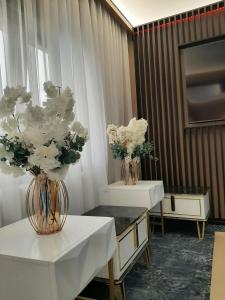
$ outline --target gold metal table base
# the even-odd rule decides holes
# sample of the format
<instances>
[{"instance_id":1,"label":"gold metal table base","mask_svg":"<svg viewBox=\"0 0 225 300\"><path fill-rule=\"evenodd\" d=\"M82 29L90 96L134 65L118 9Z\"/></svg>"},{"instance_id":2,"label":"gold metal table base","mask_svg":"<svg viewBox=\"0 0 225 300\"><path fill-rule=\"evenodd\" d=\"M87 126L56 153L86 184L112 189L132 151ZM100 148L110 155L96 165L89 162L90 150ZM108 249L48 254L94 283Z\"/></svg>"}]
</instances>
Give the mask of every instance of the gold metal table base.
<instances>
[{"instance_id":1,"label":"gold metal table base","mask_svg":"<svg viewBox=\"0 0 225 300\"><path fill-rule=\"evenodd\" d=\"M118 299L114 296L116 295L115 291L114 276L113 263L113 259L112 257L108 263L108 272L109 278L108 282L109 288L109 300L113 300ZM79 296L74 300L98 300L96 299L88 298L83 296ZM123 299L125 300L125 298Z\"/></svg>"},{"instance_id":2,"label":"gold metal table base","mask_svg":"<svg viewBox=\"0 0 225 300\"><path fill-rule=\"evenodd\" d=\"M198 236L199 240L203 240L205 235L205 221L197 221L197 228Z\"/></svg>"},{"instance_id":3,"label":"gold metal table base","mask_svg":"<svg viewBox=\"0 0 225 300\"><path fill-rule=\"evenodd\" d=\"M109 283L109 298L110 300L114 300L115 298L114 281L114 277L113 262L113 257L108 263L108 267Z\"/></svg>"},{"instance_id":4,"label":"gold metal table base","mask_svg":"<svg viewBox=\"0 0 225 300\"><path fill-rule=\"evenodd\" d=\"M125 290L124 281L126 277L129 273L137 261L143 256L145 262L145 266L148 267L150 266L151 261L150 256L151 258L151 249L149 243L149 241L143 248L125 272L119 280L114 280L113 283L114 283L112 288L113 288L114 295L114 299L117 300L126 300L126 294ZM96 277L95 280L106 284L109 285L110 285L110 280Z\"/></svg>"},{"instance_id":5,"label":"gold metal table base","mask_svg":"<svg viewBox=\"0 0 225 300\"><path fill-rule=\"evenodd\" d=\"M160 226L161 226L161 232L163 237L165 232L164 223L164 218L163 209L162 200L160 203L160 216L151 216L151 211L149 212L149 216L152 220L150 221L149 219L149 231L151 234L154 233L154 229L155 225ZM155 219L157 219L160 218L160 221L155 221Z\"/></svg>"}]
</instances>

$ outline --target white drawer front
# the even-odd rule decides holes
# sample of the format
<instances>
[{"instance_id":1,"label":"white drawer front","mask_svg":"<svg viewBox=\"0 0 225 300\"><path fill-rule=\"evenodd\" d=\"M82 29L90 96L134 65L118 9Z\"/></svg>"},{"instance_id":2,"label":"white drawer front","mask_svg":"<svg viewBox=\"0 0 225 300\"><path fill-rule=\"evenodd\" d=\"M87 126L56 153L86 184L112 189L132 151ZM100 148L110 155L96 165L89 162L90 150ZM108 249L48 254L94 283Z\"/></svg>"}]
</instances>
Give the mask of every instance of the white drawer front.
<instances>
[{"instance_id":1,"label":"white drawer front","mask_svg":"<svg viewBox=\"0 0 225 300\"><path fill-rule=\"evenodd\" d=\"M137 224L138 241L139 246L143 244L142 243L148 239L147 226L147 217L145 217L145 218L141 220L141 222Z\"/></svg>"},{"instance_id":2,"label":"white drawer front","mask_svg":"<svg viewBox=\"0 0 225 300\"><path fill-rule=\"evenodd\" d=\"M131 230L123 239L119 241L118 245L119 249L120 263L120 269L122 269L126 264L134 253L136 249L135 248L136 243L135 238L134 230Z\"/></svg>"},{"instance_id":3,"label":"white drawer front","mask_svg":"<svg viewBox=\"0 0 225 300\"><path fill-rule=\"evenodd\" d=\"M200 200L185 199L179 198L181 199L175 198L174 203L174 209L176 210L172 210L171 199L169 198L165 198L163 202L163 213L166 214L175 214L179 215L196 216L200 216L201 214L201 209Z\"/></svg>"}]
</instances>

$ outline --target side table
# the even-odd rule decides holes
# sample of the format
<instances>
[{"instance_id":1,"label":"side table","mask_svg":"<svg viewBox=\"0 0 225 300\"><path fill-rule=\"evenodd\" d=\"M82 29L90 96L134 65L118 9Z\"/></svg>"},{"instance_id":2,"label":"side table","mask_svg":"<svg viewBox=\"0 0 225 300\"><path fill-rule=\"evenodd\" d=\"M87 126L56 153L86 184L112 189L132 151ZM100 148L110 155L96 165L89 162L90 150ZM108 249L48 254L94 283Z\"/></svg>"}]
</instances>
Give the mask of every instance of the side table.
<instances>
[{"instance_id":1,"label":"side table","mask_svg":"<svg viewBox=\"0 0 225 300\"><path fill-rule=\"evenodd\" d=\"M195 221L197 226L198 239L204 239L205 227L205 223L208 218L210 210L209 197L208 188L196 188L174 187L166 187L166 193L162 203L164 213L164 217L168 218L172 218L184 220ZM152 210L151 214L156 216L161 214L160 213L161 210L158 204Z\"/></svg>"},{"instance_id":2,"label":"side table","mask_svg":"<svg viewBox=\"0 0 225 300\"><path fill-rule=\"evenodd\" d=\"M126 300L125 299L124 279L140 256L144 255L146 264L149 265L150 261L150 251L148 239L148 209L139 207L110 206L99 206L89 211L83 215L94 216L102 216L113 217L115 221L116 232L117 240L117 246L115 254L113 258L114 263L114 267L115 289L116 299ZM108 281L107 267L105 266L97 275L97 279L101 281Z\"/></svg>"},{"instance_id":3,"label":"side table","mask_svg":"<svg viewBox=\"0 0 225 300\"><path fill-rule=\"evenodd\" d=\"M114 221L112 218L105 218L81 216L68 216L65 224L61 232L50 235L36 235L27 218L0 229L0 299L9 300L37 300L41 299L48 300L74 300L86 286L97 274L101 268L109 262L110 272L110 299L114 300L114 282L112 264L112 258L116 249L116 237Z\"/></svg>"},{"instance_id":4,"label":"side table","mask_svg":"<svg viewBox=\"0 0 225 300\"><path fill-rule=\"evenodd\" d=\"M157 225L160 225L162 229L162 234L164 234L164 225L163 208L161 202L164 198L164 190L163 181L144 181L140 181L135 185L124 185L124 181L119 181L108 185L102 192L101 199L101 204L104 205L120 206L137 207L147 207L151 215L152 208L159 204L160 212L161 222L157 222ZM150 233L150 227L149 230Z\"/></svg>"}]
</instances>

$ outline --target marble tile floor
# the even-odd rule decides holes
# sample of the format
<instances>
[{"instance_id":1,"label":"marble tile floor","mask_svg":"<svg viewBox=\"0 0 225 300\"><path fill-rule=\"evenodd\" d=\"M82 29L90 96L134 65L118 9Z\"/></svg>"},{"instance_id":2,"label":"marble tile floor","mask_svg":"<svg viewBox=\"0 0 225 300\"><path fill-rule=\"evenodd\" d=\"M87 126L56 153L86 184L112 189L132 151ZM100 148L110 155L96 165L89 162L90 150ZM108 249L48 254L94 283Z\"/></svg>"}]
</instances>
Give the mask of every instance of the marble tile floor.
<instances>
[{"instance_id":1,"label":"marble tile floor","mask_svg":"<svg viewBox=\"0 0 225 300\"><path fill-rule=\"evenodd\" d=\"M197 240L196 223L186 221L166 221L166 233L163 238L159 232L155 232L151 240L152 250L152 260L150 268L146 268L141 260L135 266L125 280L126 292L127 300L209 300L211 273L212 256L214 233L216 231L225 231L225 225L218 225L206 224L205 240ZM85 292L85 294L94 297L99 300L104 300L108 299L107 290L104 286L98 283L92 283Z\"/></svg>"}]
</instances>

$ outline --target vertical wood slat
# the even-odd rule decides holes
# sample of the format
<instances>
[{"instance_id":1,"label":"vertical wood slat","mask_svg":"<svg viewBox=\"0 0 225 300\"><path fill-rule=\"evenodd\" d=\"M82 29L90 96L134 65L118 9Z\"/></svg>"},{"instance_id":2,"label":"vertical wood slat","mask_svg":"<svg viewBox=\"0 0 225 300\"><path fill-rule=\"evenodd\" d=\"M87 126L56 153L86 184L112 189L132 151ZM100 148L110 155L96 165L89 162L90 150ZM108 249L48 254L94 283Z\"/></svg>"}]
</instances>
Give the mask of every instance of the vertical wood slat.
<instances>
[{"instance_id":1,"label":"vertical wood slat","mask_svg":"<svg viewBox=\"0 0 225 300\"><path fill-rule=\"evenodd\" d=\"M148 56L148 61L149 79L150 97L149 102L150 106L149 104L150 115L151 114L150 120L154 120L153 103L153 85L151 67L152 58L151 51L150 42L151 44L149 29L150 29L148 25L147 38ZM153 123L152 121L151 126L148 127L148 137L150 137L150 141L152 136L153 140L154 142L155 140L155 134L156 130L155 127L156 125L154 121ZM149 166L150 168L154 168L155 172L155 174L154 175L152 171L150 179L157 178L157 169L155 160L150 160L149 162ZM156 153L154 148L153 152L153 156L156 157ZM151 131L152 135L150 133Z\"/></svg>"},{"instance_id":2,"label":"vertical wood slat","mask_svg":"<svg viewBox=\"0 0 225 300\"><path fill-rule=\"evenodd\" d=\"M169 82L168 78L172 78L174 73L174 64L173 45L171 39L171 35L173 38L173 35L171 31L172 29L170 26L166 32L165 32L167 40L167 45L168 45L167 49L168 63L168 67L169 71L168 75L165 74L167 81L167 85L171 86L170 87L169 92L169 97L167 100L167 104L168 122L167 127L168 125L169 130L168 134L170 135L170 132L172 138L168 140L170 141L171 139L171 149L170 153L171 157L171 168L176 170L175 171L175 175L174 179L178 186L179 184L180 186L180 178L179 174L180 172L179 167L178 146L177 136L173 129L174 125L175 127L178 122L177 117L177 107L175 101L175 81L171 83ZM165 61L165 67L167 66L166 59ZM171 179L172 183L174 182ZM172 101L169 100L172 99Z\"/></svg>"},{"instance_id":3,"label":"vertical wood slat","mask_svg":"<svg viewBox=\"0 0 225 300\"><path fill-rule=\"evenodd\" d=\"M153 72L155 96L155 100L154 98L153 100L155 104L155 122L157 130L155 135L156 139L154 142L156 143L157 150L156 154L159 159L159 177L157 178L162 178L162 161L161 142L161 131L160 133L161 121L159 115L159 107L158 102L159 94L158 77L157 64L158 66L157 51L157 42L156 44L157 35L155 30L154 30L150 33L152 33L152 42L153 66Z\"/></svg>"},{"instance_id":4,"label":"vertical wood slat","mask_svg":"<svg viewBox=\"0 0 225 300\"><path fill-rule=\"evenodd\" d=\"M138 107L139 117L147 117L150 125L149 137L152 137L155 143L155 154L159 159L158 163L147 161L143 166L143 178L148 179L163 179L166 185L181 185L189 187L198 186L210 186L211 210L212 216L216 218L225 218L225 124L214 127L184 128L183 85L178 45L208 38L219 35L225 35L225 14L223 10L212 14L205 14L210 10L221 7L221 2L212 5L170 18L169 22L178 19L194 17L190 20L182 21L166 26L167 19L137 28L137 32L141 31L135 37L136 70ZM141 29L148 29L144 34ZM157 26L163 23L165 25L161 27Z\"/></svg>"}]
</instances>

